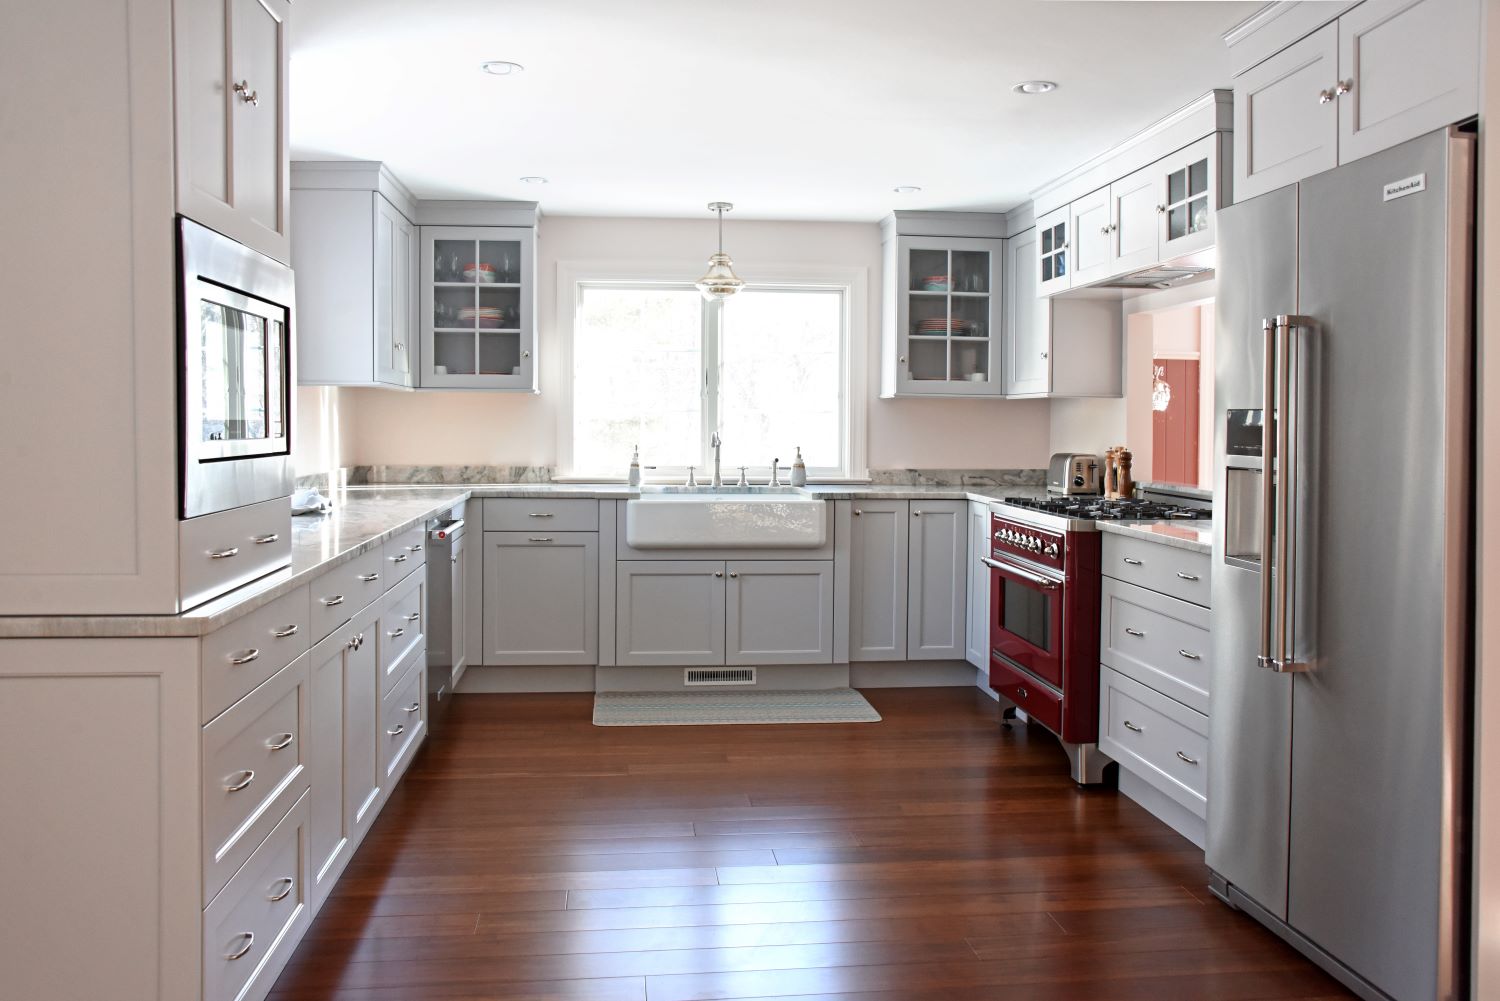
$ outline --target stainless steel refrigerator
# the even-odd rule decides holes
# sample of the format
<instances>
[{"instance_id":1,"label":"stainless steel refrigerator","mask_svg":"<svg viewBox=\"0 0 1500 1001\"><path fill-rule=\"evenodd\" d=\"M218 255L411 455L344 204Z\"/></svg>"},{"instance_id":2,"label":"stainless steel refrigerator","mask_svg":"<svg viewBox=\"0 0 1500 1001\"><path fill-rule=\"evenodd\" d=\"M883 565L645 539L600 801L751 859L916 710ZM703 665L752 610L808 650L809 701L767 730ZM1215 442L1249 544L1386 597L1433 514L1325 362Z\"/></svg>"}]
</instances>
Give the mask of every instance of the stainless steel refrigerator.
<instances>
[{"instance_id":1,"label":"stainless steel refrigerator","mask_svg":"<svg viewBox=\"0 0 1500 1001\"><path fill-rule=\"evenodd\" d=\"M1222 516L1215 519L1212 580L1213 648L1207 855L1217 894L1261 920L1365 998L1457 999L1465 988L1469 750L1474 139L1446 129L1234 206L1219 213L1215 411L1216 484Z\"/></svg>"}]
</instances>

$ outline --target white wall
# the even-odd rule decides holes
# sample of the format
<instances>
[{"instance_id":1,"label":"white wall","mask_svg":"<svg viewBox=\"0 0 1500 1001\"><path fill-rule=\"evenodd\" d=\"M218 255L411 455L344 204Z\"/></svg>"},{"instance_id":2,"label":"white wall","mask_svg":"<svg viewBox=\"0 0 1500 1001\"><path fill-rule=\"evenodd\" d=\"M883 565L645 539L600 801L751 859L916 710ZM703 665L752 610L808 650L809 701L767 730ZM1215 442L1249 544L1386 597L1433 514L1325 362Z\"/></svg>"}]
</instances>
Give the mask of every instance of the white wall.
<instances>
[{"instance_id":1,"label":"white wall","mask_svg":"<svg viewBox=\"0 0 1500 1001\"><path fill-rule=\"evenodd\" d=\"M293 418L293 465L298 476L334 471L350 464L353 456L353 438L357 431L356 400L351 390L334 387L298 387Z\"/></svg>"},{"instance_id":2,"label":"white wall","mask_svg":"<svg viewBox=\"0 0 1500 1001\"><path fill-rule=\"evenodd\" d=\"M504 464L550 465L556 462L554 390L562 374L550 363L557 340L556 275L559 261L683 263L685 278L694 278L703 270L716 238L714 221L546 217L540 232L538 295L540 396L475 392L404 392L368 389L339 391L357 402L357 426L343 428L346 461L352 464ZM1045 466L1048 455L1049 406L1046 401L957 400L879 400L880 235L876 224L739 222L730 217L725 224L725 244L741 276L754 280L757 265L860 267L868 271L867 394L868 461L871 468L1032 468Z\"/></svg>"},{"instance_id":3,"label":"white wall","mask_svg":"<svg viewBox=\"0 0 1500 1001\"><path fill-rule=\"evenodd\" d=\"M1102 455L1109 448L1123 444L1132 451L1132 476L1138 482L1150 479L1152 442L1150 402L1153 348L1153 325L1149 314L1125 316L1125 397L1109 399L1061 399L1052 401L1049 452L1076 452Z\"/></svg>"}]
</instances>

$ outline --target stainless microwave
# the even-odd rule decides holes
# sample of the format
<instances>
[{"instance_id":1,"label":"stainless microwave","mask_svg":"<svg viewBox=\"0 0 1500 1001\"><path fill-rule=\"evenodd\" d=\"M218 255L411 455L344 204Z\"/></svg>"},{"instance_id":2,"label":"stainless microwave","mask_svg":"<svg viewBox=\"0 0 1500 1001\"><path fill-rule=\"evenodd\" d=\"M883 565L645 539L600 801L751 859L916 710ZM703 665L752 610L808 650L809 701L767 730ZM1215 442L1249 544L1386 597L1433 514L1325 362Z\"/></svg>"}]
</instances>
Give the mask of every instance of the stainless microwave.
<instances>
[{"instance_id":1,"label":"stainless microwave","mask_svg":"<svg viewBox=\"0 0 1500 1001\"><path fill-rule=\"evenodd\" d=\"M179 393L181 473L181 518L186 519L290 495L293 484L291 451L294 391L293 276L290 268L183 217L179 221Z\"/></svg>"}]
</instances>

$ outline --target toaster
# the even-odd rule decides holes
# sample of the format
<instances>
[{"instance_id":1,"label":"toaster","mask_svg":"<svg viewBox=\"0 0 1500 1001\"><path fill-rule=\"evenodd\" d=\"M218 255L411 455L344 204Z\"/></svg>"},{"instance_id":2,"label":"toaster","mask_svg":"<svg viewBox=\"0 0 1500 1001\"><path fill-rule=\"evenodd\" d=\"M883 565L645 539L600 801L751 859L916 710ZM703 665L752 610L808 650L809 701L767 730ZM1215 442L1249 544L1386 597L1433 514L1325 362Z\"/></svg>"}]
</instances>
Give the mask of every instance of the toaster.
<instances>
[{"instance_id":1,"label":"toaster","mask_svg":"<svg viewBox=\"0 0 1500 1001\"><path fill-rule=\"evenodd\" d=\"M1088 454L1058 453L1050 457L1047 480L1047 490L1049 494L1066 495L1096 495L1101 493L1100 463L1097 456Z\"/></svg>"}]
</instances>

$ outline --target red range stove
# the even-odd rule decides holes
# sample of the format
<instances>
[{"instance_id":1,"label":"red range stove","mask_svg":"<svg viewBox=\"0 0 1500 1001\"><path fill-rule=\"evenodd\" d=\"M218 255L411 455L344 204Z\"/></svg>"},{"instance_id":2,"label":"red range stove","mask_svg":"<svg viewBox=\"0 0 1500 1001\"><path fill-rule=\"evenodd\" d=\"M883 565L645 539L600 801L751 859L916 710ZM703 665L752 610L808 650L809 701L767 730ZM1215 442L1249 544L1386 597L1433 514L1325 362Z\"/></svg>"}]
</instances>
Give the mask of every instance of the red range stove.
<instances>
[{"instance_id":1,"label":"red range stove","mask_svg":"<svg viewBox=\"0 0 1500 1001\"><path fill-rule=\"evenodd\" d=\"M1101 782L1103 768L1112 761L1098 750L1101 540L1094 521L997 505L992 508L990 570L990 686L1036 722L1058 736L1071 761L1073 778L1081 784Z\"/></svg>"}]
</instances>

